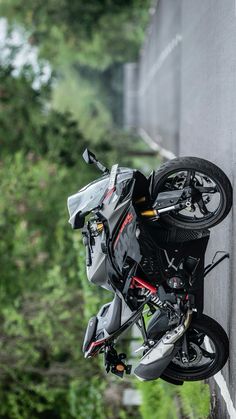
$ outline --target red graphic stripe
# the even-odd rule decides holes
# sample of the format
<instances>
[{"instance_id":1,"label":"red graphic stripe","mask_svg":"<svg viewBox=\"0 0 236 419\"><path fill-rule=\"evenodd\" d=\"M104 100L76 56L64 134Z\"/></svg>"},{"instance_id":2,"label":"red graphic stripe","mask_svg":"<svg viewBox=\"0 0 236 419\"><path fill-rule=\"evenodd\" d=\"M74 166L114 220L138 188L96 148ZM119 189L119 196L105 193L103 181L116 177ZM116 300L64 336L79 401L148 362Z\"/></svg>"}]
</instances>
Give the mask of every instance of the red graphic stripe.
<instances>
[{"instance_id":1,"label":"red graphic stripe","mask_svg":"<svg viewBox=\"0 0 236 419\"><path fill-rule=\"evenodd\" d=\"M114 187L112 188L107 190L107 191L103 200L104 201L110 197L112 195L116 188Z\"/></svg>"},{"instance_id":2,"label":"red graphic stripe","mask_svg":"<svg viewBox=\"0 0 236 419\"><path fill-rule=\"evenodd\" d=\"M133 219L134 218L132 213L128 213L123 222L120 229L114 244L114 248L115 248L117 244L120 237L120 236L125 228Z\"/></svg>"}]
</instances>

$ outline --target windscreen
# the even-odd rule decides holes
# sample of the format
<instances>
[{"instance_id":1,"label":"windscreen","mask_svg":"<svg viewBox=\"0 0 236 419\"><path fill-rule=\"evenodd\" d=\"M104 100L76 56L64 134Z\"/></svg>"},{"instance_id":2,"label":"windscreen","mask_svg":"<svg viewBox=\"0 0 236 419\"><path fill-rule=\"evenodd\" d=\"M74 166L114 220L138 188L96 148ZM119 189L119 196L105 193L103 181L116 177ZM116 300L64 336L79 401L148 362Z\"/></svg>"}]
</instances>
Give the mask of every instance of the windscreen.
<instances>
[{"instance_id":1,"label":"windscreen","mask_svg":"<svg viewBox=\"0 0 236 419\"><path fill-rule=\"evenodd\" d=\"M69 197L67 202L69 214L70 215L69 222L74 229L75 226L75 217L79 212L84 220L85 214L90 212L99 205L102 198L108 186L109 182L109 177L104 175L104 178L101 178L89 184L83 188L75 194Z\"/></svg>"}]
</instances>

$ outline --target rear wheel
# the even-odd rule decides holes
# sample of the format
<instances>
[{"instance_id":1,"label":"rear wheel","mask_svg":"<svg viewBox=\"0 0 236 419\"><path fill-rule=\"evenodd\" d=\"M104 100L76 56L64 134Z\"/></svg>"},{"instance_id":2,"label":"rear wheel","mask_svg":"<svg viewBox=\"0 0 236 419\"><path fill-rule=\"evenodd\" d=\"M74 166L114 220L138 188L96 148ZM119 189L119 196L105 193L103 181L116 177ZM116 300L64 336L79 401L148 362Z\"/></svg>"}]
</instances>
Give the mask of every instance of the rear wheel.
<instances>
[{"instance_id":1,"label":"rear wheel","mask_svg":"<svg viewBox=\"0 0 236 419\"><path fill-rule=\"evenodd\" d=\"M188 207L177 211L173 211L167 215L161 217L163 221L167 224L186 229L200 229L209 228L219 223L226 217L230 210L232 205L232 187L228 178L220 168L209 161L195 157L181 157L169 161L161 166L159 170L155 173L152 191L152 197L153 203L157 198L159 193L178 190L187 190L191 191L191 196Z\"/></svg>"},{"instance_id":2,"label":"rear wheel","mask_svg":"<svg viewBox=\"0 0 236 419\"><path fill-rule=\"evenodd\" d=\"M203 315L199 318L194 318L186 333L188 352L188 362L183 362L180 352L175 357L164 372L164 375L168 378L181 381L194 381L206 379L214 375L223 368L228 358L229 352L229 345L228 338L223 328L214 320L206 315Z\"/></svg>"}]
</instances>

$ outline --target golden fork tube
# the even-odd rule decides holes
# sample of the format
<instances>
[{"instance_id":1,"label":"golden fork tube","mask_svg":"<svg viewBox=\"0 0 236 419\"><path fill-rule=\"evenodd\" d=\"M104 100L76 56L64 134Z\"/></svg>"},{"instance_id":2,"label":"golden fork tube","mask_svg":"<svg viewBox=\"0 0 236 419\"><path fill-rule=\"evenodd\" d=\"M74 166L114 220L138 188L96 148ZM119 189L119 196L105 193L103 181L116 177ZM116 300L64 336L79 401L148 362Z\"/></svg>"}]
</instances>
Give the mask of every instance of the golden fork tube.
<instances>
[{"instance_id":1,"label":"golden fork tube","mask_svg":"<svg viewBox=\"0 0 236 419\"><path fill-rule=\"evenodd\" d=\"M97 223L97 230L100 234L102 232L103 228L103 223Z\"/></svg>"},{"instance_id":2,"label":"golden fork tube","mask_svg":"<svg viewBox=\"0 0 236 419\"><path fill-rule=\"evenodd\" d=\"M141 214L142 216L149 217L153 217L158 215L158 214L157 210L144 210L146 211L142 211Z\"/></svg>"}]
</instances>

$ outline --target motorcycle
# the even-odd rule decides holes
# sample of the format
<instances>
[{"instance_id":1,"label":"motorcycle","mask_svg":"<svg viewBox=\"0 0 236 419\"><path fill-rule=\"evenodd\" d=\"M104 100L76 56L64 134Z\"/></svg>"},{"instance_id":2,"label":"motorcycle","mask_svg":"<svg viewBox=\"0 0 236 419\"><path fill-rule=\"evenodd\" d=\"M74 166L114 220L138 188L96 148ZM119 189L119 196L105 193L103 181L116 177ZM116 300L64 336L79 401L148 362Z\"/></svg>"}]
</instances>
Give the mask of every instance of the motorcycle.
<instances>
[{"instance_id":1,"label":"motorcycle","mask_svg":"<svg viewBox=\"0 0 236 419\"><path fill-rule=\"evenodd\" d=\"M230 254L217 252L211 264L205 266L204 259L210 235L209 228L219 224L228 214L232 205L232 189L230 181L221 169L209 161L195 157L179 157L165 163L147 178L138 170L122 167L115 163L109 171L87 148L82 156L87 164L95 164L103 175L68 198L69 222L74 229L82 229L83 243L86 250L86 263L88 280L114 293L114 297L112 301L102 306L98 313L89 320L83 344L84 358L92 357L103 352L106 371L111 372L120 377L131 372L131 365L126 363L126 355L117 353L115 345L119 336L134 324L140 329L143 341L140 348L142 356L134 371L135 375L142 380L154 380L160 378L177 385L187 381L201 380L211 377L221 369L228 359L229 349L228 337L223 328L213 319L203 314L204 300L204 277Z\"/></svg>"}]
</instances>

